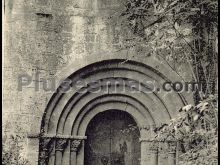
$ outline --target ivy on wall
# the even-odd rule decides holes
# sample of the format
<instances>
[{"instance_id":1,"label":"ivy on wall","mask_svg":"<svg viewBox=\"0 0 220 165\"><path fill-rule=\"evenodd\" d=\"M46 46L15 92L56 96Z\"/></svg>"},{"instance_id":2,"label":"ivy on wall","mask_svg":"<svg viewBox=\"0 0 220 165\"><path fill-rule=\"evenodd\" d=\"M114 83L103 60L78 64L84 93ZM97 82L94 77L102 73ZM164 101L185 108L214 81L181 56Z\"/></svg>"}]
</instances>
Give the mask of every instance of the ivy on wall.
<instances>
[{"instance_id":1,"label":"ivy on wall","mask_svg":"<svg viewBox=\"0 0 220 165\"><path fill-rule=\"evenodd\" d=\"M154 55L163 60L181 77L181 64L185 63L190 71L190 75L195 82L200 82L204 84L203 91L202 93L197 93L196 100L197 104L200 99L206 98L208 95L216 92L217 58L218 51L217 50L217 39L218 35L217 32L218 4L217 0L170 0L123 0L124 9L120 12L116 12L112 17L113 22L119 25L123 36L122 48L125 49L135 48L139 51L144 51L145 54Z\"/></svg>"},{"instance_id":2,"label":"ivy on wall","mask_svg":"<svg viewBox=\"0 0 220 165\"><path fill-rule=\"evenodd\" d=\"M165 124L161 127L155 129L156 135L154 139L162 141L171 139L179 142L179 164L188 165L200 165L217 164L217 155L218 121L217 116L218 112L217 99L218 95L216 94L217 84L218 35L217 31L218 19L218 0L154 0L123 0L124 10L112 16L113 20L120 26L123 37L123 49L137 48L150 56L154 55L166 61L169 67L181 76L181 71L179 67L183 63L187 65L190 71L192 79L196 82L204 84L201 92L194 94L196 106L188 105L181 109L177 118L171 120L170 123Z\"/></svg>"},{"instance_id":3,"label":"ivy on wall","mask_svg":"<svg viewBox=\"0 0 220 165\"><path fill-rule=\"evenodd\" d=\"M12 133L4 132L11 129L9 128L5 128L5 130L3 133L3 139L2 145L3 143L2 150L2 164L5 165L30 165L30 164L26 159L24 155L24 146L22 142L24 142L25 137L26 138L24 133L22 133L23 131L21 127L19 126L14 126L16 130L15 133Z\"/></svg>"}]
</instances>

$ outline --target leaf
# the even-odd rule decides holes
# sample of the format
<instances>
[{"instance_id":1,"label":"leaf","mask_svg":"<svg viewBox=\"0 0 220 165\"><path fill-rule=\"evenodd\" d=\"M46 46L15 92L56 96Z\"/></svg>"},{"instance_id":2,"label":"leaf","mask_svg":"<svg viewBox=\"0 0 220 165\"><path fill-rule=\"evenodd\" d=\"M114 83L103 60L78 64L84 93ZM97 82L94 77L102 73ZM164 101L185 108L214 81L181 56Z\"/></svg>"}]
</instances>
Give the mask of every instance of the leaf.
<instances>
[{"instance_id":1,"label":"leaf","mask_svg":"<svg viewBox=\"0 0 220 165\"><path fill-rule=\"evenodd\" d=\"M193 120L196 121L199 119L200 115L199 114L195 114L197 115L194 115Z\"/></svg>"},{"instance_id":2,"label":"leaf","mask_svg":"<svg viewBox=\"0 0 220 165\"><path fill-rule=\"evenodd\" d=\"M185 106L181 109L186 112L192 109L193 107L194 106L190 104Z\"/></svg>"},{"instance_id":3,"label":"leaf","mask_svg":"<svg viewBox=\"0 0 220 165\"><path fill-rule=\"evenodd\" d=\"M200 102L197 106L196 104L196 108L198 108L198 109L203 106L203 102Z\"/></svg>"},{"instance_id":4,"label":"leaf","mask_svg":"<svg viewBox=\"0 0 220 165\"><path fill-rule=\"evenodd\" d=\"M174 130L177 131L178 129L178 125L177 124L174 126Z\"/></svg>"},{"instance_id":5,"label":"leaf","mask_svg":"<svg viewBox=\"0 0 220 165\"><path fill-rule=\"evenodd\" d=\"M199 104L198 103L197 107L200 111L201 112L205 111L206 109L207 111L207 106L210 104L207 102L203 102Z\"/></svg>"},{"instance_id":6,"label":"leaf","mask_svg":"<svg viewBox=\"0 0 220 165\"><path fill-rule=\"evenodd\" d=\"M189 126L185 126L185 129L187 133L190 132L190 127Z\"/></svg>"}]
</instances>

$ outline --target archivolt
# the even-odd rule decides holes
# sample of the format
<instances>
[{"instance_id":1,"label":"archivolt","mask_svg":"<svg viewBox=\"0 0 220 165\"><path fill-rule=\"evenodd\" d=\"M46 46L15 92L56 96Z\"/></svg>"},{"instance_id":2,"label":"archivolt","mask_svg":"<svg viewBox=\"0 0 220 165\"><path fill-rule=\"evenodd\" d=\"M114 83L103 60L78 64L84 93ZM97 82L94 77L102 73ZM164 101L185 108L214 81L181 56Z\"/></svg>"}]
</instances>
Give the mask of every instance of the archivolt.
<instances>
[{"instance_id":1,"label":"archivolt","mask_svg":"<svg viewBox=\"0 0 220 165\"><path fill-rule=\"evenodd\" d=\"M150 111L151 116L155 113L157 109L161 109L161 114L165 114L164 115L168 114L167 111L167 109L165 105L155 94L153 95L149 95L143 92L133 91L131 92L129 87L127 85L125 88L126 94L118 88L118 92L116 94L114 91L114 87L109 88L110 91L109 91L107 95L114 95L116 98L120 96L127 97L131 99L135 100L135 102L139 102L141 104L145 107L145 111ZM71 121L77 117L73 115L71 117L70 113L75 114L76 114L80 113L81 109L82 109L84 104L89 104L93 103L89 100L92 100L96 98L100 98L106 95L106 92L101 91L97 93L92 93L88 92L84 94L78 94L77 96L75 95L69 100L71 100L66 107L65 106L63 112L60 116L58 123L58 133L61 133L61 127L65 121L68 121L66 119L70 118ZM158 102L162 104L159 104L153 105L154 102ZM151 109L150 110L146 107L151 107ZM127 103L129 100L130 99L127 99ZM102 86L103 88L107 86ZM73 109L74 109L74 111L70 111ZM117 90L117 89L115 90L116 92ZM134 101L133 104L135 104Z\"/></svg>"},{"instance_id":2,"label":"archivolt","mask_svg":"<svg viewBox=\"0 0 220 165\"><path fill-rule=\"evenodd\" d=\"M62 84L53 95L45 111L42 123L42 130L44 133L55 134L77 135L85 132L81 129L86 127L90 119L89 115L94 116L95 114L108 109L118 109L123 105L126 109L120 109L126 111L129 106L129 113L135 118L144 118L141 120L136 122L141 126L166 122L176 115L176 110L186 103L183 96L177 93L163 93L165 92L157 93L158 92L149 93L145 92L151 88L147 82L155 82L161 86L166 81L171 81L168 78L152 68L139 62L131 61L122 64L122 60L118 59L116 60L109 60L92 64L85 67L77 71L68 77L67 79L71 80L71 90L66 93L62 93ZM116 86L108 88L108 92L105 91L108 86L106 84L107 81L115 81L117 80L123 80L125 84L120 83ZM86 84L82 88L78 89L74 87L79 79ZM131 87L130 81L140 85L141 89L135 86ZM100 91L96 93L90 92L95 89L100 89ZM124 87L127 90L124 94L120 89ZM82 93L78 92L85 89L88 92ZM132 93L133 89L137 92ZM108 108L109 104L113 107ZM84 122L85 118L88 122ZM101 111L100 107L104 108Z\"/></svg>"}]
</instances>

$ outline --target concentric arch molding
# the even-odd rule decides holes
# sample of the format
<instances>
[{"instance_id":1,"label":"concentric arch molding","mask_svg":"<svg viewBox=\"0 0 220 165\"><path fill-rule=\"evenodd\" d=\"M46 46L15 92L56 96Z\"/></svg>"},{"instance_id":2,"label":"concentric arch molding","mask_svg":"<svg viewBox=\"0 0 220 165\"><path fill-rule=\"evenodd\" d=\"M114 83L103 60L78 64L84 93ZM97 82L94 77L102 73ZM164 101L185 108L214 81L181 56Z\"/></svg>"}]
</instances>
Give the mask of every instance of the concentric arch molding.
<instances>
[{"instance_id":1,"label":"concentric arch molding","mask_svg":"<svg viewBox=\"0 0 220 165\"><path fill-rule=\"evenodd\" d=\"M179 77L169 73L164 74L164 71L170 71L166 67L162 68L163 64L159 65L158 63L154 61L148 66L144 60L141 62L137 60L128 60L124 63L125 59L116 59L97 61L93 63L93 60L88 60L85 66L75 66L75 71L70 74L66 77L72 81L72 87L79 79L84 81L88 84L82 88L86 89L88 92L81 94L78 93L78 89L74 89L66 93L60 92L59 89L53 95L47 105L42 121L41 129L43 133L50 134L65 134L78 137L78 129L82 127L79 123L83 123L84 122L79 120L86 118L81 114L87 115L87 113L81 113L86 109L90 109L90 111L96 108L95 101L99 100L99 106L106 101L101 101L104 97L110 99L107 101L113 105L120 101L120 103L126 106L131 105L135 109L130 112L131 116L135 117L135 113L139 113L138 115L144 116L147 121L140 123L136 122L143 127L150 124L159 124L162 122L167 122L176 115L178 109L189 102L188 97L185 97L185 94L173 93L146 93L142 90L149 88L147 81L154 81L160 84L162 84L167 81L174 81L181 80L177 78ZM131 81L140 83L142 89L135 89L140 92L134 93L130 92L131 90L128 83L125 85L126 93L117 92L113 93L111 89L107 94L103 92L106 86L104 82L108 80L114 80L119 78L126 82ZM101 89L99 93L92 93L89 85L97 81L96 87ZM123 84L118 83L117 88L121 88ZM118 109L114 105L111 109ZM155 65L158 64L159 68ZM90 106L91 108L85 108ZM79 135L80 137L85 135Z\"/></svg>"}]
</instances>

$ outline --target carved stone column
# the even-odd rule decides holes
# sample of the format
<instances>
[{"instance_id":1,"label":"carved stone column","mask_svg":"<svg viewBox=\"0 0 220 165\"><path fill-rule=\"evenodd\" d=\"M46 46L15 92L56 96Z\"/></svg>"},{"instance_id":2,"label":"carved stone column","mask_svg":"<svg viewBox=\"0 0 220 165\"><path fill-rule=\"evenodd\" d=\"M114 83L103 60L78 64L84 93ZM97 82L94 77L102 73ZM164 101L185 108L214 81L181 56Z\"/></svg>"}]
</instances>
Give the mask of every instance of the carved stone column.
<instances>
[{"instance_id":1,"label":"carved stone column","mask_svg":"<svg viewBox=\"0 0 220 165\"><path fill-rule=\"evenodd\" d=\"M49 160L49 156L52 151L54 147L54 139L50 138L44 138L40 139L40 145L39 160L39 165L47 165Z\"/></svg>"},{"instance_id":2,"label":"carved stone column","mask_svg":"<svg viewBox=\"0 0 220 165\"><path fill-rule=\"evenodd\" d=\"M153 130L155 126L153 125L145 125L147 126L140 127L140 131L141 139L140 137L141 151L141 156L140 165L153 165L151 164L152 154L153 154L151 150L151 145L152 141L151 140L153 136L154 138Z\"/></svg>"},{"instance_id":3,"label":"carved stone column","mask_svg":"<svg viewBox=\"0 0 220 165\"><path fill-rule=\"evenodd\" d=\"M176 151L177 143L173 141L169 141L168 144L168 164L171 165L176 165Z\"/></svg>"},{"instance_id":4,"label":"carved stone column","mask_svg":"<svg viewBox=\"0 0 220 165\"><path fill-rule=\"evenodd\" d=\"M61 139L56 139L56 148L55 146L56 153L56 157L55 164L57 165L61 165L62 163L62 158L64 149L67 147L68 143L68 139L64 139L60 138Z\"/></svg>"},{"instance_id":5,"label":"carved stone column","mask_svg":"<svg viewBox=\"0 0 220 165\"><path fill-rule=\"evenodd\" d=\"M71 152L70 165L76 165L77 163L77 159L76 155L77 157L77 152L82 143L82 139L74 139L70 141L70 150Z\"/></svg>"},{"instance_id":6,"label":"carved stone column","mask_svg":"<svg viewBox=\"0 0 220 165\"><path fill-rule=\"evenodd\" d=\"M167 154L168 152L167 147L167 143L165 142L159 142L158 155L158 165L167 165L168 163L168 154Z\"/></svg>"},{"instance_id":7,"label":"carved stone column","mask_svg":"<svg viewBox=\"0 0 220 165\"><path fill-rule=\"evenodd\" d=\"M149 142L146 140L141 139L140 141L141 147L141 156L140 165L148 165L148 164L150 161L151 156L149 150L148 152L148 148Z\"/></svg>"},{"instance_id":8,"label":"carved stone column","mask_svg":"<svg viewBox=\"0 0 220 165\"><path fill-rule=\"evenodd\" d=\"M158 147L159 143L155 141L151 141L149 144L149 151L151 155L151 160L150 163L151 161L150 165L158 165Z\"/></svg>"}]
</instances>

